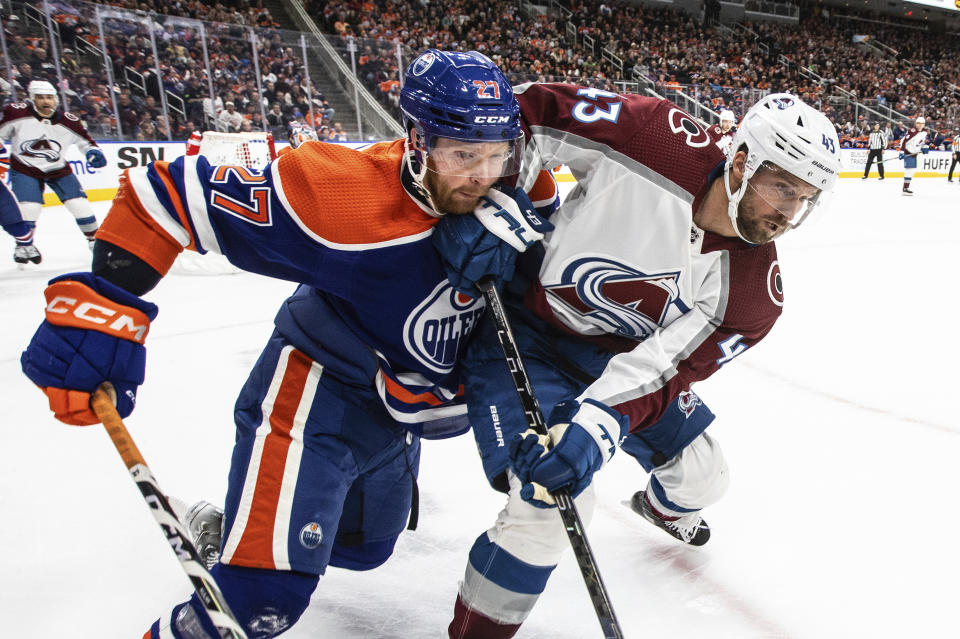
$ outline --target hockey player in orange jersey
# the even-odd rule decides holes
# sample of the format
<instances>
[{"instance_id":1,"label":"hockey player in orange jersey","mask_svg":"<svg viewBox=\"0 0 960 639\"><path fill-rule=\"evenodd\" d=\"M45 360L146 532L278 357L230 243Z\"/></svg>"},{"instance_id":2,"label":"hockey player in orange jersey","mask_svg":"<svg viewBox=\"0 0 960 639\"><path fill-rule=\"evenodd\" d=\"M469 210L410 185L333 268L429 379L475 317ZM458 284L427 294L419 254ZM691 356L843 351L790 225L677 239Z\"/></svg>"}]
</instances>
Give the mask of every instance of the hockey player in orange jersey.
<instances>
[{"instance_id":1,"label":"hockey player in orange jersey","mask_svg":"<svg viewBox=\"0 0 960 639\"><path fill-rule=\"evenodd\" d=\"M408 137L357 150L309 141L260 170L234 166L211 166L199 155L125 171L118 195L96 239L92 272L66 274L49 282L47 315L21 359L23 370L48 396L51 410L64 423L82 425L98 422L89 407L90 394L106 381L116 389L118 413L129 416L145 370L145 342L158 307L141 297L154 287L183 249L221 253L241 269L301 283L277 314L274 332L240 393L235 409L236 437L222 522L215 508L200 503L187 517L193 531L223 541L207 552L217 561L210 571L249 637L274 637L297 623L328 565L367 571L387 560L401 531L413 520L421 437L451 437L469 428L456 364L484 308L471 283L484 276L509 279L517 251L543 236L527 195L504 185L518 173L524 138L512 88L501 72L482 54L429 51L411 63L401 100ZM456 257L457 282L447 280L447 266L434 246L438 220L445 215L469 215L477 210L491 230ZM216 639L221 636L195 595L149 628L149 638ZM103 317L124 316L137 331L110 331ZM75 312L78 304L98 312Z\"/></svg>"}]
</instances>

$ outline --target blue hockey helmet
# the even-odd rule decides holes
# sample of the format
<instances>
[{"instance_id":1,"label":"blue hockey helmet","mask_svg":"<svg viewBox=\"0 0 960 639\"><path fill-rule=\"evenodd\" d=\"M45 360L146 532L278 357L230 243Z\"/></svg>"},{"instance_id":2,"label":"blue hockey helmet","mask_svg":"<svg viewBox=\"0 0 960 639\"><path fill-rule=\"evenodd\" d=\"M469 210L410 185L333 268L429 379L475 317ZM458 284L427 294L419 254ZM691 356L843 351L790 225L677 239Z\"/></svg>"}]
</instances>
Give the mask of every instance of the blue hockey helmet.
<instances>
[{"instance_id":1,"label":"blue hockey helmet","mask_svg":"<svg viewBox=\"0 0 960 639\"><path fill-rule=\"evenodd\" d=\"M523 133L520 120L520 108L509 81L491 60L478 52L445 52L429 48L414 60L406 70L400 100L405 128L409 136L414 128L417 134L416 159L426 168L428 156L435 159L430 169L450 175L466 175L483 178L497 178L518 173L523 150ZM482 144L489 151L481 154L461 152L444 152L443 139L472 144Z\"/></svg>"}]
</instances>

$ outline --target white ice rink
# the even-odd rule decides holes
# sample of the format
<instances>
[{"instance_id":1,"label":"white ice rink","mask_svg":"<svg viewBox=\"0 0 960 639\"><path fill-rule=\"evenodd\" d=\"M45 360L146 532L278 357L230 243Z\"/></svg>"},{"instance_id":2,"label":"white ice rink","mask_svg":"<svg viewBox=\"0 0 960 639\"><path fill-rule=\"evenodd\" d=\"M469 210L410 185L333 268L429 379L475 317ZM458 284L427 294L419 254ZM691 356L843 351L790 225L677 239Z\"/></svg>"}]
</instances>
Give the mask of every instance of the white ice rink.
<instances>
[{"instance_id":1,"label":"white ice rink","mask_svg":"<svg viewBox=\"0 0 960 639\"><path fill-rule=\"evenodd\" d=\"M621 452L597 478L599 505L589 536L627 638L708 639L942 638L960 636L960 561L954 535L960 528L960 426L953 394L958 392L957 300L960 245L960 186L938 179L915 179L914 198L900 197L900 179L844 180L827 210L779 243L787 299L784 315L768 339L696 389L719 417L710 430L722 444L733 474L728 496L705 513L714 535L703 549L686 548L640 519L621 503L647 481L638 465ZM57 274L89 268L89 251L65 209L45 209L36 235L44 264L19 272L11 261L12 239L0 238L0 424L0 638L130 639L141 636L154 619L188 596L191 588L101 427L76 428L59 424L48 412L44 396L20 373L19 355L42 318L44 281ZM293 285L245 275L170 275L147 297L161 308L148 339L148 374L127 424L163 489L184 499L222 501L233 436L232 407L236 394L270 333L273 315ZM423 446L420 530L402 535L392 560L372 573L329 570L291 639L399 639L444 637L468 550L477 534L491 523L504 500L486 486L470 435ZM590 639L602 637L579 574L568 554L517 639Z\"/></svg>"}]
</instances>

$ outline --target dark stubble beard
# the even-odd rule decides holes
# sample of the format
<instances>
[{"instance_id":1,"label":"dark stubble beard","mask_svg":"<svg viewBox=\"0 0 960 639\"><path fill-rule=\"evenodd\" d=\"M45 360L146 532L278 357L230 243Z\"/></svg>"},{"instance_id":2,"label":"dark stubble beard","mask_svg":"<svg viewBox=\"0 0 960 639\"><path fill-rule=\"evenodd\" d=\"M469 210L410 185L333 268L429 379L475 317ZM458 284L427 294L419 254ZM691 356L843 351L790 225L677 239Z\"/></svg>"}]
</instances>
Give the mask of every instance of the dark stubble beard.
<instances>
[{"instance_id":1,"label":"dark stubble beard","mask_svg":"<svg viewBox=\"0 0 960 639\"><path fill-rule=\"evenodd\" d=\"M787 218L775 212L763 217L756 213L756 200L760 197L748 189L738 208L737 224L742 235L747 241L756 244L764 244L779 238L790 228ZM767 225L768 221L778 225L777 231L772 231Z\"/></svg>"}]
</instances>

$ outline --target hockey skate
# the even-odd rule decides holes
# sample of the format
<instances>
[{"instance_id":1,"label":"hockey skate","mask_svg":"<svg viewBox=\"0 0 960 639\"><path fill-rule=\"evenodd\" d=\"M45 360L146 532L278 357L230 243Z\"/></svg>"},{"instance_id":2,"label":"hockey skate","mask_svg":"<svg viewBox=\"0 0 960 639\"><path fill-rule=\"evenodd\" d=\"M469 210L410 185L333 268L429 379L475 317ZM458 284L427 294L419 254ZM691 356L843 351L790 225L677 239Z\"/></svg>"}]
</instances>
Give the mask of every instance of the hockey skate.
<instances>
[{"instance_id":1,"label":"hockey skate","mask_svg":"<svg viewBox=\"0 0 960 639\"><path fill-rule=\"evenodd\" d=\"M638 491L631 497L630 508L642 516L646 520L665 531L676 539L693 546L702 546L710 539L710 529L708 524L700 517L699 512L693 512L674 520L665 519L653 509L644 491Z\"/></svg>"},{"instance_id":2,"label":"hockey skate","mask_svg":"<svg viewBox=\"0 0 960 639\"><path fill-rule=\"evenodd\" d=\"M34 245L30 244L31 245L19 245L15 247L13 258L18 265L24 265L31 261L34 264L39 264L42 260L42 256L38 250Z\"/></svg>"},{"instance_id":3,"label":"hockey skate","mask_svg":"<svg viewBox=\"0 0 960 639\"><path fill-rule=\"evenodd\" d=\"M207 501L201 501L192 505L183 517L183 522L189 533L200 557L208 569L218 562L220 554L220 546L223 530L223 511Z\"/></svg>"},{"instance_id":4,"label":"hockey skate","mask_svg":"<svg viewBox=\"0 0 960 639\"><path fill-rule=\"evenodd\" d=\"M902 191L902 195L907 195L912 196L914 193L911 189L907 188L903 188Z\"/></svg>"}]
</instances>

